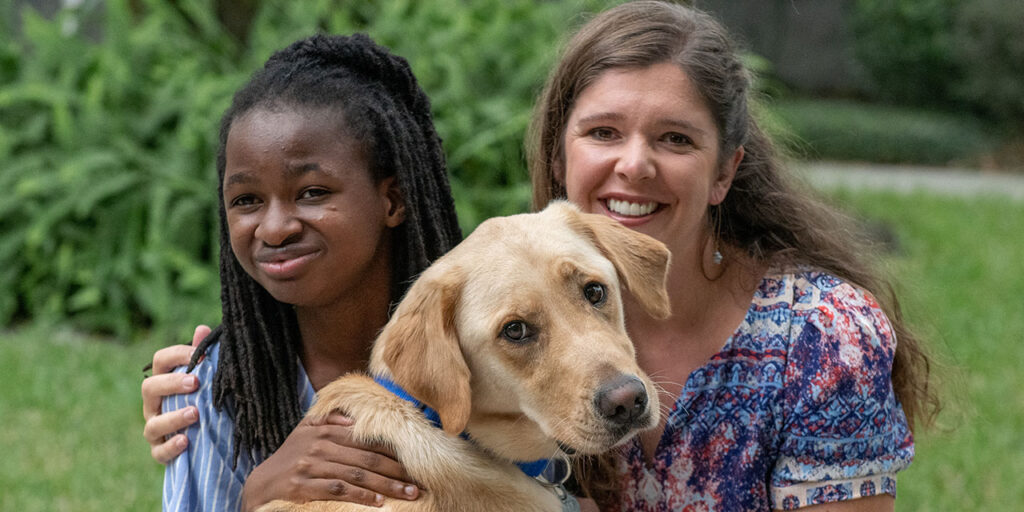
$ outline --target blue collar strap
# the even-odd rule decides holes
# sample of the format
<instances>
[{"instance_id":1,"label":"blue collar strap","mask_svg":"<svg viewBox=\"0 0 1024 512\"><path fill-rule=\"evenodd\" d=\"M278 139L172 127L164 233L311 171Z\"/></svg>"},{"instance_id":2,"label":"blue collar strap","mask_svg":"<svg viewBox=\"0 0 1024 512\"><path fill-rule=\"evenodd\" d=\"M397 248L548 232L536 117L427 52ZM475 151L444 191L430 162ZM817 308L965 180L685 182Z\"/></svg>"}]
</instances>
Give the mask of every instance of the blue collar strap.
<instances>
[{"instance_id":1,"label":"blue collar strap","mask_svg":"<svg viewBox=\"0 0 1024 512\"><path fill-rule=\"evenodd\" d=\"M388 390L400 398L409 402L422 411L427 419L437 428L441 428L441 423L439 415L436 411L418 400L390 379L380 376L374 376L374 381ZM549 459L541 459L536 461L516 463L519 468L527 475L531 477L536 477L542 474L549 463ZM461 435L464 439L470 439L464 431Z\"/></svg>"}]
</instances>

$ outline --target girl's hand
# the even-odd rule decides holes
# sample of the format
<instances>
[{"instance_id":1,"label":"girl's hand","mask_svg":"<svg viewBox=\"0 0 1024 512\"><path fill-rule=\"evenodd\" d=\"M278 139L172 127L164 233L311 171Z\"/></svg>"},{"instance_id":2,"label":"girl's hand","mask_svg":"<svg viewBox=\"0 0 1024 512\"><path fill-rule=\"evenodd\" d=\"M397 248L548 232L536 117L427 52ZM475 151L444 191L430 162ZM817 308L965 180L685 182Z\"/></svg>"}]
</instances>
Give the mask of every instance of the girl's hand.
<instances>
[{"instance_id":1,"label":"girl's hand","mask_svg":"<svg viewBox=\"0 0 1024 512\"><path fill-rule=\"evenodd\" d=\"M307 419L302 420L275 453L254 469L245 483L242 495L243 510L252 510L277 498L298 503L318 500L344 501L372 506L380 506L385 496L398 499L413 500L418 497L419 489L409 482L410 478L391 452L381 447L358 444L351 436L352 419L339 414L331 414L323 424L315 424Z\"/></svg>"},{"instance_id":2,"label":"girl's hand","mask_svg":"<svg viewBox=\"0 0 1024 512\"><path fill-rule=\"evenodd\" d=\"M183 452L187 446L188 440L184 433L175 433L198 421L197 409L193 406L165 414L161 414L161 404L163 397L178 394L191 393L198 389L199 383L195 376L170 373L175 367L188 365L196 346L211 332L210 326L200 325L195 329L191 345L177 345L160 349L154 354L152 366L153 375L144 379L141 388L145 421L144 436L151 446L151 456L160 463L167 464Z\"/></svg>"}]
</instances>

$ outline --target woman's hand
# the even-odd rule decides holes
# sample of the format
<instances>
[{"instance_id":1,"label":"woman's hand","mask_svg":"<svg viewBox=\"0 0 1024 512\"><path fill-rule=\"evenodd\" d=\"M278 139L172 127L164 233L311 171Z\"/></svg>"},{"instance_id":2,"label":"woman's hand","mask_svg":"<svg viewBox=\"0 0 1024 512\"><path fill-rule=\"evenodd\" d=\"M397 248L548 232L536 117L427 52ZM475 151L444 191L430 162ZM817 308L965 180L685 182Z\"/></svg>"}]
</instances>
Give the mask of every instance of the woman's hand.
<instances>
[{"instance_id":1,"label":"woman's hand","mask_svg":"<svg viewBox=\"0 0 1024 512\"><path fill-rule=\"evenodd\" d=\"M411 479L391 452L381 447L358 444L351 436L352 419L339 414L332 414L320 425L305 419L296 427L276 452L253 470L245 483L242 495L243 510L250 511L277 498L298 503L318 500L346 501L371 506L381 506L384 496L412 501L417 498L419 491L415 485L408 483Z\"/></svg>"},{"instance_id":2,"label":"woman's hand","mask_svg":"<svg viewBox=\"0 0 1024 512\"><path fill-rule=\"evenodd\" d=\"M143 400L143 410L145 421L144 436L151 446L151 456L160 463L167 464L186 449L188 440L184 433L175 433L198 421L197 409L193 406L165 414L161 414L161 404L163 397L178 394L191 393L198 389L199 383L195 376L170 373L175 367L187 365L196 347L211 331L210 327L202 324L195 329L191 345L177 345L160 349L154 354L152 366L153 375L144 379L141 388Z\"/></svg>"}]
</instances>

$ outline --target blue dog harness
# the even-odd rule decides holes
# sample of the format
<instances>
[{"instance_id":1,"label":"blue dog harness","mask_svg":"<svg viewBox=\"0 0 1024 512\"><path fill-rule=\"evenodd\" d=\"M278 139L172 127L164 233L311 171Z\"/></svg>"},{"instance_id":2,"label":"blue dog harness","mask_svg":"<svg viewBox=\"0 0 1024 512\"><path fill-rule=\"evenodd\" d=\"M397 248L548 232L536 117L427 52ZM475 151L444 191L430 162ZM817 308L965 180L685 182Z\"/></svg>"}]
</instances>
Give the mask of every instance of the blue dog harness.
<instances>
[{"instance_id":1,"label":"blue dog harness","mask_svg":"<svg viewBox=\"0 0 1024 512\"><path fill-rule=\"evenodd\" d=\"M441 428L441 424L440 417L437 411L431 408L414 397L390 379L379 376L374 376L374 381L402 399L409 402L422 411L426 418L437 428ZM535 478L541 475L549 463L549 459L540 459L540 460L529 462L521 462L516 464L526 475ZM464 432L460 436L468 440L469 436Z\"/></svg>"}]
</instances>

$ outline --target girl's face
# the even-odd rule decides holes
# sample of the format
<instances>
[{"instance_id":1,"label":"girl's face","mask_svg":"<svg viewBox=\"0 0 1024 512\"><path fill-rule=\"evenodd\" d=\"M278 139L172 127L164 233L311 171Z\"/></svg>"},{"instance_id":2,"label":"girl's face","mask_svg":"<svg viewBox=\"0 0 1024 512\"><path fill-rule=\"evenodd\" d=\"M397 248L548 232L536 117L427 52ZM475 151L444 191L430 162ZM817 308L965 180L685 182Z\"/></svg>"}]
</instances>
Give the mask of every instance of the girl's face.
<instances>
[{"instance_id":1,"label":"girl's face","mask_svg":"<svg viewBox=\"0 0 1024 512\"><path fill-rule=\"evenodd\" d=\"M298 306L324 306L355 297L370 280L378 285L383 275L385 290L389 283L389 238L385 233L402 222L404 210L393 177L375 184L371 178L367 156L361 145L339 131L339 116L287 108L279 110L258 109L244 114L233 121L226 143L226 164L223 187L232 250L243 268L277 300Z\"/></svg>"},{"instance_id":2,"label":"girl's face","mask_svg":"<svg viewBox=\"0 0 1024 512\"><path fill-rule=\"evenodd\" d=\"M725 197L742 154L740 149L725 162L719 159L719 134L710 111L687 75L674 63L660 63L644 68L609 69L580 94L570 115L564 136L565 185L569 199L585 211L609 216L629 227L659 239L679 256L701 249L708 227L706 213L708 206L720 203Z\"/></svg>"}]
</instances>

